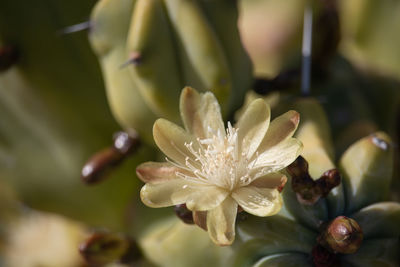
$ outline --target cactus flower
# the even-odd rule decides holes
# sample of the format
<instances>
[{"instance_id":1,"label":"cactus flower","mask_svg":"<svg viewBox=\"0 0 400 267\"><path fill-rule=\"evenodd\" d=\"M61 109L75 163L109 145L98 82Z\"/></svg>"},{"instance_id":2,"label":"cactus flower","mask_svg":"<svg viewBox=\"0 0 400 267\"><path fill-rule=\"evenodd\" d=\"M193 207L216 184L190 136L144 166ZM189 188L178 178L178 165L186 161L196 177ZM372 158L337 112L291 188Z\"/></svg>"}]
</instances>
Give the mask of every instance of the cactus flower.
<instances>
[{"instance_id":1,"label":"cactus flower","mask_svg":"<svg viewBox=\"0 0 400 267\"><path fill-rule=\"evenodd\" d=\"M157 145L167 157L165 163L147 162L137 167L138 177L146 183L141 190L141 199L148 206L158 208L186 203L187 209L192 210L195 223L208 230L211 239L218 245L230 245L235 239L235 221L239 205L247 213L262 217L276 214L283 205L279 190L286 182L286 176L278 172L295 160L302 148L302 144L292 136L299 122L299 114L294 111L287 112L270 123L270 108L262 99L256 100L249 105L234 127L228 121L228 126L225 130L218 102L212 93L200 94L190 88L185 88L181 94L180 111L186 130L164 119L160 119L155 122L153 129L154 140Z\"/></svg>"}]
</instances>

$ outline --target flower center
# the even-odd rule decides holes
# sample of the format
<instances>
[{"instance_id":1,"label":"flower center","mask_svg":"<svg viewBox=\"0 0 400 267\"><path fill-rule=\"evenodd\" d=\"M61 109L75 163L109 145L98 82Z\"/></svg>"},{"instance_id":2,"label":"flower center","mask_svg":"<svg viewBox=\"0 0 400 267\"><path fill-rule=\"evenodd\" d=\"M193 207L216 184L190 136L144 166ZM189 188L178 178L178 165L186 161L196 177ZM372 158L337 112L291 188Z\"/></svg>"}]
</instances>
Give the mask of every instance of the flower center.
<instances>
[{"instance_id":1,"label":"flower center","mask_svg":"<svg viewBox=\"0 0 400 267\"><path fill-rule=\"evenodd\" d=\"M203 183L215 185L228 190L231 191L238 187L246 185L251 182L250 171L251 165L245 154L239 151L238 129L233 128L228 121L228 127L226 133L217 132L213 132L212 129L207 129L211 134L209 138L203 139L198 138L197 141L199 145L197 150L194 148L193 143L184 144L195 158L195 162L189 157L186 158L186 169L190 170L196 177L192 177L181 173L177 174L182 178L192 180L196 180Z\"/></svg>"}]
</instances>

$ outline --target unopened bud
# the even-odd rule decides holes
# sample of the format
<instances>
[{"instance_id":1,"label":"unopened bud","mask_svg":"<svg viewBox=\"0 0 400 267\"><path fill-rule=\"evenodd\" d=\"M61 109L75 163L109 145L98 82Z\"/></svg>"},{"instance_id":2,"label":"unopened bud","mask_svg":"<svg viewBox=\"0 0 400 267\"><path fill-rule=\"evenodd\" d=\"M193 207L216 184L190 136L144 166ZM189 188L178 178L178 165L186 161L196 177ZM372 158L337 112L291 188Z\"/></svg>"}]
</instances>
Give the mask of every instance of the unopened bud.
<instances>
[{"instance_id":1,"label":"unopened bud","mask_svg":"<svg viewBox=\"0 0 400 267\"><path fill-rule=\"evenodd\" d=\"M97 232L90 236L87 240L80 244L79 249L81 254L87 262L91 265L100 266L116 261L120 260L127 252L130 246L128 239L120 235L101 232Z\"/></svg>"},{"instance_id":2,"label":"unopened bud","mask_svg":"<svg viewBox=\"0 0 400 267\"><path fill-rule=\"evenodd\" d=\"M133 152L138 148L140 144L140 140L138 135L136 132L132 132L128 134L129 133L121 131L114 134L113 139L114 142L113 145L116 150L125 155L129 154Z\"/></svg>"},{"instance_id":3,"label":"unopened bud","mask_svg":"<svg viewBox=\"0 0 400 267\"><path fill-rule=\"evenodd\" d=\"M188 224L194 224L193 216L193 212L188 209L185 204L179 204L181 205L176 205L174 209L177 216L179 218L185 223Z\"/></svg>"},{"instance_id":4,"label":"unopened bud","mask_svg":"<svg viewBox=\"0 0 400 267\"><path fill-rule=\"evenodd\" d=\"M328 225L318 238L318 243L336 253L350 254L354 253L358 250L361 245L363 238L363 233L361 228L359 224L354 220L350 218L343 216L339 216L328 224Z\"/></svg>"},{"instance_id":5,"label":"unopened bud","mask_svg":"<svg viewBox=\"0 0 400 267\"><path fill-rule=\"evenodd\" d=\"M114 134L113 139L113 146L107 148L93 155L86 163L82 169L81 176L82 180L87 184L95 184L104 180L108 175L111 170L116 167L123 162L125 158L137 150L140 145L140 140L138 135L133 132L129 134L121 131Z\"/></svg>"},{"instance_id":6,"label":"unopened bud","mask_svg":"<svg viewBox=\"0 0 400 267\"><path fill-rule=\"evenodd\" d=\"M83 181L87 184L95 184L105 179L112 168L118 165L123 159L123 155L118 151L112 147L111 148L107 148L97 153L90 158L86 163L82 169L81 173L81 177Z\"/></svg>"},{"instance_id":7,"label":"unopened bud","mask_svg":"<svg viewBox=\"0 0 400 267\"><path fill-rule=\"evenodd\" d=\"M341 181L341 177L339 172L337 169L333 169L327 171L316 181L317 185L321 190L322 196L327 196L332 189L337 186L340 185Z\"/></svg>"},{"instance_id":8,"label":"unopened bud","mask_svg":"<svg viewBox=\"0 0 400 267\"><path fill-rule=\"evenodd\" d=\"M298 201L303 204L308 205L312 205L317 202L321 195L320 189L316 186L316 182L310 177L308 170L308 163L303 157L299 156L294 162L287 167L287 170L292 177L292 190L296 193Z\"/></svg>"},{"instance_id":9,"label":"unopened bud","mask_svg":"<svg viewBox=\"0 0 400 267\"><path fill-rule=\"evenodd\" d=\"M321 197L326 197L332 189L340 184L341 180L339 171L335 169L330 170L325 172L319 179L315 180L310 176L308 169L308 163L303 157L299 156L294 162L287 167L287 172L291 175L292 179L292 189L296 194L299 202L305 205L312 205L316 203Z\"/></svg>"},{"instance_id":10,"label":"unopened bud","mask_svg":"<svg viewBox=\"0 0 400 267\"><path fill-rule=\"evenodd\" d=\"M292 176L309 176L308 169L308 162L301 156L299 156L296 160L287 167L287 169Z\"/></svg>"}]
</instances>

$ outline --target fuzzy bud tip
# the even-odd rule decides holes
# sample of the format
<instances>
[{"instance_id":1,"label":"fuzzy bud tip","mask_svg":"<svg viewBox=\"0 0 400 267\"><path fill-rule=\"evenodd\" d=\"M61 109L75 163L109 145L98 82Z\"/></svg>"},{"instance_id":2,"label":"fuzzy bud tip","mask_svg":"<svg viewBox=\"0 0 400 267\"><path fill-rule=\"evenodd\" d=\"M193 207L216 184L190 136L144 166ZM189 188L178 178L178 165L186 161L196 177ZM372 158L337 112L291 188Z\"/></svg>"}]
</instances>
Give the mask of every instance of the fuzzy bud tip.
<instances>
[{"instance_id":1,"label":"fuzzy bud tip","mask_svg":"<svg viewBox=\"0 0 400 267\"><path fill-rule=\"evenodd\" d=\"M329 223L329 224L326 228L318 238L318 242L322 245L336 253L349 254L355 253L360 247L363 239L363 233L361 228L359 224L354 220L350 218L343 216L339 216Z\"/></svg>"}]
</instances>

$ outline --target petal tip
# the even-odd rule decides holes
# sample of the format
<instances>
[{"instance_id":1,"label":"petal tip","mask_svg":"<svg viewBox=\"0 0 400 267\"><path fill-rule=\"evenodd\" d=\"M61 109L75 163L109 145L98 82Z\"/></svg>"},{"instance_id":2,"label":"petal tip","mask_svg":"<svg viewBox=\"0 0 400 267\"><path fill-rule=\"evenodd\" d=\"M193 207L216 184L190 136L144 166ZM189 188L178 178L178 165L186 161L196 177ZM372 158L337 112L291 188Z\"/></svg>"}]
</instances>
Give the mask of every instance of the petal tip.
<instances>
[{"instance_id":1,"label":"petal tip","mask_svg":"<svg viewBox=\"0 0 400 267\"><path fill-rule=\"evenodd\" d=\"M193 98L193 97L198 95L198 93L194 88L187 86L185 87L184 88L181 93L181 101L184 101L186 99Z\"/></svg>"},{"instance_id":2,"label":"petal tip","mask_svg":"<svg viewBox=\"0 0 400 267\"><path fill-rule=\"evenodd\" d=\"M145 173L146 172L144 167L143 169L143 164L140 164L136 169L136 174L138 178L144 182L146 182L144 178Z\"/></svg>"},{"instance_id":3,"label":"petal tip","mask_svg":"<svg viewBox=\"0 0 400 267\"><path fill-rule=\"evenodd\" d=\"M157 132L159 131L161 125L164 123L165 119L160 118L156 120L153 125L153 135Z\"/></svg>"},{"instance_id":4,"label":"petal tip","mask_svg":"<svg viewBox=\"0 0 400 267\"><path fill-rule=\"evenodd\" d=\"M221 234L216 238L218 239L212 238L211 238L212 240L216 245L221 247L228 246L232 245L235 239L235 232L227 232L222 234Z\"/></svg>"},{"instance_id":5,"label":"petal tip","mask_svg":"<svg viewBox=\"0 0 400 267\"><path fill-rule=\"evenodd\" d=\"M300 115L297 111L293 110L290 111L292 116L291 116L290 120L297 128L298 123L299 125L300 119Z\"/></svg>"}]
</instances>

